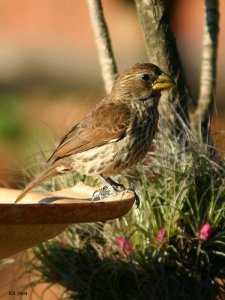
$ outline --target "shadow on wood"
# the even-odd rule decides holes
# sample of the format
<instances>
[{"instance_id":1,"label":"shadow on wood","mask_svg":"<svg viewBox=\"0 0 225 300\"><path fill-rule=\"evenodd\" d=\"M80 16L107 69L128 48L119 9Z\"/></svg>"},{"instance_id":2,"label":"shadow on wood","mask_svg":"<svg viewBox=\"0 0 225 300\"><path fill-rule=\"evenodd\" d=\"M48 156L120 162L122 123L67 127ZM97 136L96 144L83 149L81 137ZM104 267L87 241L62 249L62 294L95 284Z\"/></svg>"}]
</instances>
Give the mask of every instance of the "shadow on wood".
<instances>
[{"instance_id":1,"label":"shadow on wood","mask_svg":"<svg viewBox=\"0 0 225 300\"><path fill-rule=\"evenodd\" d=\"M69 224L76 223L94 222L110 220L121 217L127 213L132 207L134 203L134 194L130 192L94 202L90 200L92 195L96 188L92 188L87 186L82 183L78 183L74 188L62 190L58 192L45 194L29 192L19 203L14 204L15 200L21 191L17 190L0 188L0 259L7 257L47 240L61 233Z\"/></svg>"}]
</instances>

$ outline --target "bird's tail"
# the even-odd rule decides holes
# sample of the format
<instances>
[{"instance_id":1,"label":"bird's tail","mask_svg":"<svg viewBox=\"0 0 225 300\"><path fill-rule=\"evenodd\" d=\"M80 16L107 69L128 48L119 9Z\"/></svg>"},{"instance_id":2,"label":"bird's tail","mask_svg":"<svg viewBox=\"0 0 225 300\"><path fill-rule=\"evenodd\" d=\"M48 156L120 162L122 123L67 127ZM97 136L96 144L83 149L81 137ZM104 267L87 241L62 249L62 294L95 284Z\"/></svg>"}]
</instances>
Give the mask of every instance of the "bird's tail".
<instances>
[{"instance_id":1,"label":"bird's tail","mask_svg":"<svg viewBox=\"0 0 225 300\"><path fill-rule=\"evenodd\" d=\"M29 184L28 185L25 189L17 198L15 202L16 203L20 201L33 187L39 184L48 178L53 177L60 174L59 173L58 171L57 171L55 166L52 166L47 169L39 176L35 179Z\"/></svg>"}]
</instances>

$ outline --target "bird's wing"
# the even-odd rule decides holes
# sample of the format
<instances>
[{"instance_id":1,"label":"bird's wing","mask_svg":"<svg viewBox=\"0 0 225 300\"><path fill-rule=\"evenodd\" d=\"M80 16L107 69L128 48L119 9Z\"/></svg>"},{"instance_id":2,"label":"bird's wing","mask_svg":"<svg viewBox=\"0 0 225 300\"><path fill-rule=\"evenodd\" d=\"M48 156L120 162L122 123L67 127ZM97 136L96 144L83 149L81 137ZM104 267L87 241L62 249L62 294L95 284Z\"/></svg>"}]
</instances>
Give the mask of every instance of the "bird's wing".
<instances>
[{"instance_id":1,"label":"bird's wing","mask_svg":"<svg viewBox=\"0 0 225 300\"><path fill-rule=\"evenodd\" d=\"M116 141L124 137L127 131L132 118L131 112L128 106L123 104L114 104L116 103L102 101L98 106L87 115L85 119L78 124L74 126L62 140L52 155L49 160L53 162L62 158L94 148L112 142Z\"/></svg>"}]
</instances>

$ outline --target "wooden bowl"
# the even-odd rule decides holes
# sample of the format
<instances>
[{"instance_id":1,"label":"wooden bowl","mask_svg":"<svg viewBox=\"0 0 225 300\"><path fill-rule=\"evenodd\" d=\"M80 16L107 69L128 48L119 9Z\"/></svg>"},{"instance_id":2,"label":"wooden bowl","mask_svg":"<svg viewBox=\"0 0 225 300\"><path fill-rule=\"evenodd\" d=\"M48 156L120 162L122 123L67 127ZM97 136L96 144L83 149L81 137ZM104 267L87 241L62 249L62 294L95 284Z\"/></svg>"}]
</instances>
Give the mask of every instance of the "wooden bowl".
<instances>
[{"instance_id":1,"label":"wooden bowl","mask_svg":"<svg viewBox=\"0 0 225 300\"><path fill-rule=\"evenodd\" d=\"M0 259L7 257L47 240L61 233L69 224L76 223L96 222L110 220L121 217L127 213L132 207L134 203L134 194L130 192L93 202L91 197L96 188L92 188L87 186L82 183L78 183L74 188L62 190L54 193L44 194L31 192L26 195L20 202L15 204L15 200L21 191L19 190L0 188Z\"/></svg>"}]
</instances>

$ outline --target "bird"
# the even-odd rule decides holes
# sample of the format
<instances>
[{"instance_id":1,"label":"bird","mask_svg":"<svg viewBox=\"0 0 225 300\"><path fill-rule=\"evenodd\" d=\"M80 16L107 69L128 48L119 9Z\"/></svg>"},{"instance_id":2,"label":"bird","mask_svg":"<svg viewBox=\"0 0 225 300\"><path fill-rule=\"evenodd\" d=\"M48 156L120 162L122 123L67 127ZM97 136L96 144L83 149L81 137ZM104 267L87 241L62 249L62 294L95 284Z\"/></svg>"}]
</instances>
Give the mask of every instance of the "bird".
<instances>
[{"instance_id":1,"label":"bird","mask_svg":"<svg viewBox=\"0 0 225 300\"><path fill-rule=\"evenodd\" d=\"M19 202L32 188L49 178L59 175L76 172L90 176L98 176L105 186L93 193L92 200L98 200L126 190L124 186L114 181L110 176L118 174L122 171L136 164L143 159L149 150L156 132L159 116L158 105L162 91L170 89L174 87L175 83L173 79L156 65L151 63L136 63L123 72L116 80L109 95L104 98L78 123L74 125L62 139L57 147L48 160L48 165L42 174L32 181L18 197L15 202ZM138 197L135 191L135 197Z\"/></svg>"}]
</instances>

